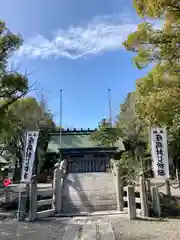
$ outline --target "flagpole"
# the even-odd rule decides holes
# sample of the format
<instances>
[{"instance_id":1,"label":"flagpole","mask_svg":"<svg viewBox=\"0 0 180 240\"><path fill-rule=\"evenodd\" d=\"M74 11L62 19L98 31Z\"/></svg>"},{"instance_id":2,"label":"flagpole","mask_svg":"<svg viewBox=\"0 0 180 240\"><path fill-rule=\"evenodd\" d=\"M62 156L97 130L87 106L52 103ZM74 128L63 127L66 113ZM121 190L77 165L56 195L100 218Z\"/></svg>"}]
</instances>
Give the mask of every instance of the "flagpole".
<instances>
[{"instance_id":1,"label":"flagpole","mask_svg":"<svg viewBox=\"0 0 180 240\"><path fill-rule=\"evenodd\" d=\"M60 91L60 126L59 133L60 131L59 145L60 160L61 163L62 157L61 152L62 138L62 88Z\"/></svg>"},{"instance_id":2,"label":"flagpole","mask_svg":"<svg viewBox=\"0 0 180 240\"><path fill-rule=\"evenodd\" d=\"M111 99L111 89L108 89L108 93L109 107L109 118L110 128L112 128L112 114ZM110 134L110 145L113 146L112 137L111 136L111 132Z\"/></svg>"},{"instance_id":3,"label":"flagpole","mask_svg":"<svg viewBox=\"0 0 180 240\"><path fill-rule=\"evenodd\" d=\"M112 90L108 89L108 93L109 107L109 119L111 127L112 127L112 113L111 100L111 91Z\"/></svg>"}]
</instances>

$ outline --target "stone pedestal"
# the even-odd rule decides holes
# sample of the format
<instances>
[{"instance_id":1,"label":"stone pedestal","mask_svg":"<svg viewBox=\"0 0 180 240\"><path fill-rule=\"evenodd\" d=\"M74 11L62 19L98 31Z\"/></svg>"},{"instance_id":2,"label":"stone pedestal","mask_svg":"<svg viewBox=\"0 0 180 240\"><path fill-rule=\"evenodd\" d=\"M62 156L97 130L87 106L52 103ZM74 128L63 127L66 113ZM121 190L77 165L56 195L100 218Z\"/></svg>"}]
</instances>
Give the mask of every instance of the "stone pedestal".
<instances>
[{"instance_id":1,"label":"stone pedestal","mask_svg":"<svg viewBox=\"0 0 180 240\"><path fill-rule=\"evenodd\" d=\"M129 219L131 220L135 220L136 218L136 208L135 193L134 186L129 186L127 187L127 191L128 207L128 211Z\"/></svg>"},{"instance_id":2,"label":"stone pedestal","mask_svg":"<svg viewBox=\"0 0 180 240\"><path fill-rule=\"evenodd\" d=\"M25 189L23 189L25 190L21 192L20 191L19 196L18 211L17 216L18 221L24 221L26 217L26 207L27 197L28 195L29 185L26 185Z\"/></svg>"},{"instance_id":3,"label":"stone pedestal","mask_svg":"<svg viewBox=\"0 0 180 240\"><path fill-rule=\"evenodd\" d=\"M171 199L171 188L169 179L168 178L165 182L166 192L168 199L170 205Z\"/></svg>"},{"instance_id":4,"label":"stone pedestal","mask_svg":"<svg viewBox=\"0 0 180 240\"><path fill-rule=\"evenodd\" d=\"M5 195L5 202L7 203L12 201L12 192L11 194L10 189L6 188Z\"/></svg>"},{"instance_id":5,"label":"stone pedestal","mask_svg":"<svg viewBox=\"0 0 180 240\"><path fill-rule=\"evenodd\" d=\"M158 217L162 216L161 215L161 212L160 201L158 189L157 187L152 187L151 192L152 190L152 197L153 209L155 213L157 216Z\"/></svg>"},{"instance_id":6,"label":"stone pedestal","mask_svg":"<svg viewBox=\"0 0 180 240\"><path fill-rule=\"evenodd\" d=\"M124 206L124 202L123 198L124 192L123 187L124 185L123 180L120 175L120 172L117 167L116 172L116 188L117 204L117 210L119 211L123 211Z\"/></svg>"},{"instance_id":7,"label":"stone pedestal","mask_svg":"<svg viewBox=\"0 0 180 240\"><path fill-rule=\"evenodd\" d=\"M37 208L37 183L35 179L33 179L30 185L30 192L29 197L30 195L29 200L29 221L34 221L36 220Z\"/></svg>"},{"instance_id":8,"label":"stone pedestal","mask_svg":"<svg viewBox=\"0 0 180 240\"><path fill-rule=\"evenodd\" d=\"M53 188L54 192L53 196L54 202L54 208L56 213L60 213L61 212L62 204L62 184L61 184L64 171L65 170L61 167L60 169L60 166L56 165L55 166L53 182Z\"/></svg>"},{"instance_id":9,"label":"stone pedestal","mask_svg":"<svg viewBox=\"0 0 180 240\"><path fill-rule=\"evenodd\" d=\"M147 194L145 181L143 177L144 176L140 176L140 195L141 209L141 213L143 217L148 217L149 213L148 215L148 194Z\"/></svg>"}]
</instances>

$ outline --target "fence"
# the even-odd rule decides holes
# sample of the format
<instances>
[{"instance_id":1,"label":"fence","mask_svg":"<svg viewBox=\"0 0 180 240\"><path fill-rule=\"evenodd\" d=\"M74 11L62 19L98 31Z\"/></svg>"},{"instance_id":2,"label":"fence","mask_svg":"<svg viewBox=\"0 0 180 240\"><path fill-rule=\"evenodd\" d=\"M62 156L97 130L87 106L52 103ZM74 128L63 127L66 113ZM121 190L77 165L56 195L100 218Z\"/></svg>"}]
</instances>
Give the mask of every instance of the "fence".
<instances>
[{"instance_id":1,"label":"fence","mask_svg":"<svg viewBox=\"0 0 180 240\"><path fill-rule=\"evenodd\" d=\"M135 184L131 186L127 186L126 188L122 187L124 186L123 180L120 175L120 173L117 166L116 161L112 160L111 162L113 167L112 168L112 172L115 178L116 188L117 204L117 208L119 211L123 211L126 202L126 204L128 208L128 210L129 219L135 219L137 214L136 215L136 210L139 208L141 212L141 216L146 217L150 216L149 215L149 206L150 204L157 216L161 216L160 201L159 196L158 187L154 186L151 189L151 185L150 181L145 181L143 174L140 174L139 188L137 192L137 185ZM125 197L124 195L125 195L124 191L125 189L127 193Z\"/></svg>"},{"instance_id":2,"label":"fence","mask_svg":"<svg viewBox=\"0 0 180 240\"><path fill-rule=\"evenodd\" d=\"M42 191L43 190L39 191L38 192L36 179L33 179L31 184L30 187L30 193L29 212L29 221L33 221L42 219L48 217L53 216L56 212L56 214L61 212L61 193L63 177L64 173L62 167L61 165L61 167L57 164L56 163L54 174L52 189L46 189L44 190L47 197L51 197L47 199L38 199L39 194L40 196L44 195ZM44 209L45 206L50 209Z\"/></svg>"},{"instance_id":3,"label":"fence","mask_svg":"<svg viewBox=\"0 0 180 240\"><path fill-rule=\"evenodd\" d=\"M61 213L61 192L63 177L65 173L66 168L62 165L56 165L55 168L53 182L52 187L44 189L38 189L37 184L36 177L33 178L31 184L22 190L17 190L16 193L21 192L21 201L19 215L19 220L25 220L26 203L27 197L29 200L29 214L28 216L30 221L34 221L38 219L41 219ZM130 219L135 219L137 209L141 209L141 215L148 218L149 208L150 203L153 208L154 212L159 216L161 215L161 211L159 197L159 188L165 185L167 194L171 194L170 186L176 188L180 187L167 181L161 185L151 186L150 181L145 182L142 176L140 177L140 181L138 186L136 185L124 187L123 185L123 181L120 176L118 171L113 171L115 179L116 186L117 208L118 211L123 211L127 206ZM8 187L5 193L6 202L11 201L11 197L12 191L8 191Z\"/></svg>"}]
</instances>

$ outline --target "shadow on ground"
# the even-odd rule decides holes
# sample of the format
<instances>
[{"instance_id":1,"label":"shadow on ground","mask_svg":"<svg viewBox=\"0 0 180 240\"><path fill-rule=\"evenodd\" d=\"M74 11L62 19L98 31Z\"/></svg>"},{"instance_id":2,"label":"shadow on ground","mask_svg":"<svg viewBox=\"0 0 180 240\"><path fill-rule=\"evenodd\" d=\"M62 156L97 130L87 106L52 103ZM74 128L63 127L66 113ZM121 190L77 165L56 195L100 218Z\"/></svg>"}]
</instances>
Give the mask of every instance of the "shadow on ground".
<instances>
[{"instance_id":1,"label":"shadow on ground","mask_svg":"<svg viewBox=\"0 0 180 240\"><path fill-rule=\"evenodd\" d=\"M63 213L65 214L67 213L68 215L71 211L72 215L74 213L79 214L82 212L87 212L87 213L95 211L94 210L93 205L90 200L89 202L88 196L85 192L82 186L81 182L76 174L73 174L73 180L69 179L68 176L64 179L63 186L64 187L66 187L66 194L63 190L65 196L62 197L62 209L64 210ZM74 204L73 199L71 202L71 196L70 192L71 188L75 191L80 200L79 204ZM82 211L82 206L84 209L84 211ZM80 203L81 201L81 205ZM84 214L86 215L88 214Z\"/></svg>"}]
</instances>

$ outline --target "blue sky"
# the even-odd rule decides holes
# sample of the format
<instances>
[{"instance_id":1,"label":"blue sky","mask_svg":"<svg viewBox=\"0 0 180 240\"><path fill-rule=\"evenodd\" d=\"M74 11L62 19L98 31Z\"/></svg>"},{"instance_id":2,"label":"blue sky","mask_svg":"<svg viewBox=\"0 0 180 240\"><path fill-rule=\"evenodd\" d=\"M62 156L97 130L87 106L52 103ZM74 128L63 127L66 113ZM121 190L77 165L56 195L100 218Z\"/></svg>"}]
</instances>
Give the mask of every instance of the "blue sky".
<instances>
[{"instance_id":1,"label":"blue sky","mask_svg":"<svg viewBox=\"0 0 180 240\"><path fill-rule=\"evenodd\" d=\"M31 84L36 82L36 89L33 94L39 96L43 93L47 101L49 109L51 110L57 123L59 123L59 95L60 89L63 89L63 127L90 128L95 128L100 120L104 117L108 116L108 88L111 88L112 104L112 113L114 120L117 113L117 110L128 92L132 91L135 87L135 80L145 74L145 71L140 71L135 68L132 62L132 54L124 50L122 46L122 42L130 32L134 31L139 20L133 8L131 0L55 0L51 1L39 0L4 0L1 2L0 15L0 19L5 21L7 25L13 32L20 33L24 39L24 43L19 52L17 52L11 61L11 66L18 66L22 72L28 72Z\"/></svg>"}]
</instances>

